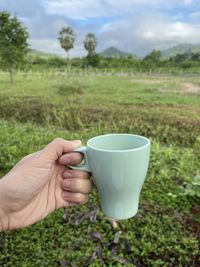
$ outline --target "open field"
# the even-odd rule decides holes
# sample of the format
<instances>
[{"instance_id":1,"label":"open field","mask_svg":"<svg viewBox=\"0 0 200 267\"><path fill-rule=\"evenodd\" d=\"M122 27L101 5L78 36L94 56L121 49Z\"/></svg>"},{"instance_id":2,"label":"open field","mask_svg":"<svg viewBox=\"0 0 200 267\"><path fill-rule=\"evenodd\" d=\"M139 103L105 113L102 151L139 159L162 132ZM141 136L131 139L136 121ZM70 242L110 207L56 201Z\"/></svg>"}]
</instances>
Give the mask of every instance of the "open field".
<instances>
[{"instance_id":1,"label":"open field","mask_svg":"<svg viewBox=\"0 0 200 267\"><path fill-rule=\"evenodd\" d=\"M63 209L55 212L42 221L31 227L6 233L0 235L0 266L32 267L41 266L122 266L150 267L165 266L196 267L200 265L200 152L200 80L198 76L169 76L149 75L99 76L69 77L62 75L43 74L17 75L14 86L9 84L7 73L0 73L0 171L1 177L20 159L27 154L37 150L44 146L54 138L59 136L68 139L81 139L84 143L90 138L99 134L119 132L132 133L148 136L152 141L152 150L149 171L141 196L139 213L133 218L114 225L98 211L97 218L92 218L91 211L95 212L98 207L98 197L95 189L92 194L89 203L83 207L71 208L63 219Z\"/></svg>"}]
</instances>

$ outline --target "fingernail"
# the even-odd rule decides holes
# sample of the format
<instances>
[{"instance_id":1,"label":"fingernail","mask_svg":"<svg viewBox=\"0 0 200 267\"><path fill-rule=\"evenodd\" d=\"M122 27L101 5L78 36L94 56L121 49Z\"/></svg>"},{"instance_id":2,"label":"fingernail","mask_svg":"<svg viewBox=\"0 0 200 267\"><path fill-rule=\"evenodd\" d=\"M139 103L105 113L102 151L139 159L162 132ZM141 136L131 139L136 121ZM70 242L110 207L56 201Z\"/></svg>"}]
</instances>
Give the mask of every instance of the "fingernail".
<instances>
[{"instance_id":1,"label":"fingernail","mask_svg":"<svg viewBox=\"0 0 200 267\"><path fill-rule=\"evenodd\" d=\"M66 188L70 188L71 184L71 180L67 179L64 181L64 187Z\"/></svg>"},{"instance_id":2,"label":"fingernail","mask_svg":"<svg viewBox=\"0 0 200 267\"><path fill-rule=\"evenodd\" d=\"M66 178L72 178L73 177L72 173L68 172L64 172L63 177Z\"/></svg>"}]
</instances>

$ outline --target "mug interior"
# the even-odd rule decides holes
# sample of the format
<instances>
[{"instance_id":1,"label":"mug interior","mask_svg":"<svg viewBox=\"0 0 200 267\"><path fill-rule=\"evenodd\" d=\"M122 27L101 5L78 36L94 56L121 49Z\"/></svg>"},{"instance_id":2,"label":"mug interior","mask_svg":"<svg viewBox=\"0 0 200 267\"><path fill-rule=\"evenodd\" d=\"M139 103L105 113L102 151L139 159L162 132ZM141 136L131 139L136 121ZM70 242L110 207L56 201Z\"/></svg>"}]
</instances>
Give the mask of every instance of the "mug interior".
<instances>
[{"instance_id":1,"label":"mug interior","mask_svg":"<svg viewBox=\"0 0 200 267\"><path fill-rule=\"evenodd\" d=\"M107 135L104 135L95 137L89 140L87 145L90 147L94 149L108 151L113 151L120 150L118 151L129 150L138 149L146 146L151 142L147 138L142 136L129 134L111 134Z\"/></svg>"}]
</instances>

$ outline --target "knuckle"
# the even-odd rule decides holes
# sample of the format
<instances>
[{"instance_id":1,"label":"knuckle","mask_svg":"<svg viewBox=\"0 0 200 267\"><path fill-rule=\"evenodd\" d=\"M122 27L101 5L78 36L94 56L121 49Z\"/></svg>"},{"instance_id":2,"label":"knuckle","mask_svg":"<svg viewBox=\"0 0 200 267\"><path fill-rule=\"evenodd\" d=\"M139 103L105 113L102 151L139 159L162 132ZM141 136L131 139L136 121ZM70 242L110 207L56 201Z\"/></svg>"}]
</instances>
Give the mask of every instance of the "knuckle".
<instances>
[{"instance_id":1,"label":"knuckle","mask_svg":"<svg viewBox=\"0 0 200 267\"><path fill-rule=\"evenodd\" d=\"M58 137L54 139L53 142L58 144L62 142L64 140L62 138Z\"/></svg>"},{"instance_id":2,"label":"knuckle","mask_svg":"<svg viewBox=\"0 0 200 267\"><path fill-rule=\"evenodd\" d=\"M63 186L65 189L69 189L73 186L72 182L73 183L71 179L67 179L63 181Z\"/></svg>"}]
</instances>

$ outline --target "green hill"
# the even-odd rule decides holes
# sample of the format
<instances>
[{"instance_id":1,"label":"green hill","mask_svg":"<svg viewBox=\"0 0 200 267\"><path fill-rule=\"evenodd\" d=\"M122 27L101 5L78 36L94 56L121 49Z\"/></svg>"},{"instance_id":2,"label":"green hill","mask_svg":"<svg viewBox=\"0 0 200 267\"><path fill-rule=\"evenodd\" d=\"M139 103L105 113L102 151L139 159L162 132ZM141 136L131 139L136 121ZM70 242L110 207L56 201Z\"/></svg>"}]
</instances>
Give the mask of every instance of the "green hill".
<instances>
[{"instance_id":1,"label":"green hill","mask_svg":"<svg viewBox=\"0 0 200 267\"><path fill-rule=\"evenodd\" d=\"M136 57L136 56L130 53L127 53L120 50L114 47L110 47L108 48L102 52L100 54L105 57L126 57L131 56Z\"/></svg>"},{"instance_id":2,"label":"green hill","mask_svg":"<svg viewBox=\"0 0 200 267\"><path fill-rule=\"evenodd\" d=\"M137 56L133 54L124 52L114 47L110 47L108 48L99 54L105 57L126 57L131 56L135 58L137 58ZM40 51L33 49L29 49L28 54L33 57L49 58L50 57L60 57L59 55L51 53L47 53L42 51Z\"/></svg>"},{"instance_id":3,"label":"green hill","mask_svg":"<svg viewBox=\"0 0 200 267\"><path fill-rule=\"evenodd\" d=\"M34 57L40 57L44 58L55 57L59 57L58 55L50 53L45 53L47 52L40 51L33 49L29 49L28 54Z\"/></svg>"},{"instance_id":4,"label":"green hill","mask_svg":"<svg viewBox=\"0 0 200 267\"><path fill-rule=\"evenodd\" d=\"M161 51L162 55L162 58L167 58L172 57L178 54L183 54L188 52L193 53L195 53L200 52L200 44L196 45L192 44L180 44L182 45L178 45L168 49Z\"/></svg>"}]
</instances>

